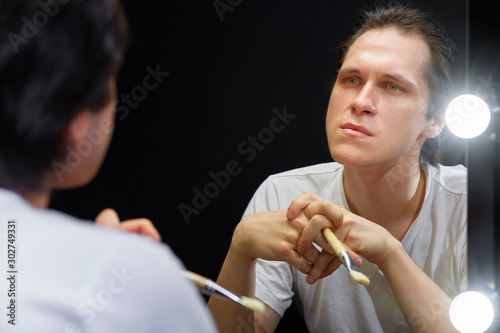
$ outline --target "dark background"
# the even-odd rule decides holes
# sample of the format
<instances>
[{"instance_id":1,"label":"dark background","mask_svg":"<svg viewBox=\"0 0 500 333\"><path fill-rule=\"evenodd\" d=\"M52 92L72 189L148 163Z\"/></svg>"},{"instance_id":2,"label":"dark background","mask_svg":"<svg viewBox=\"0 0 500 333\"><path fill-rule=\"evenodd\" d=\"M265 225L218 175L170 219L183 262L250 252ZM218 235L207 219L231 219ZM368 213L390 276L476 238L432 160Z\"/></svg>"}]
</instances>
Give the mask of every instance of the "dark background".
<instances>
[{"instance_id":1,"label":"dark background","mask_svg":"<svg viewBox=\"0 0 500 333\"><path fill-rule=\"evenodd\" d=\"M227 6L223 13L218 13L212 1L128 1L124 2L132 33L132 39L118 83L118 108L115 131L108 155L97 178L84 188L56 193L50 206L85 219L93 219L103 208L110 207L116 209L122 219L146 217L154 222L163 238L189 269L216 280L230 242L232 234L255 190L270 174L312 164L331 161L327 145L324 123L331 84L334 80L338 55L336 48L343 37L351 32L357 20L358 10L366 6L373 8L374 1L334 1L323 0L283 1L220 0L221 6ZM434 12L454 40L464 61L466 53L466 1L449 1L421 0L413 2L416 6ZM206 184L214 182L210 175L225 170L229 161L238 161L241 172L229 177L229 184L214 190L201 209L186 220L180 212L179 205L193 206L194 188L203 192ZM449 137L444 142L444 163L449 164L463 163L463 142ZM295 115L282 131L270 137L268 131L274 108ZM169 73L155 89L148 91L141 88L148 67ZM239 145L249 148L250 136L259 136L265 141L251 157L238 150ZM284 332L289 326L299 331L302 326L293 322L297 312L289 312L280 327Z\"/></svg>"}]
</instances>

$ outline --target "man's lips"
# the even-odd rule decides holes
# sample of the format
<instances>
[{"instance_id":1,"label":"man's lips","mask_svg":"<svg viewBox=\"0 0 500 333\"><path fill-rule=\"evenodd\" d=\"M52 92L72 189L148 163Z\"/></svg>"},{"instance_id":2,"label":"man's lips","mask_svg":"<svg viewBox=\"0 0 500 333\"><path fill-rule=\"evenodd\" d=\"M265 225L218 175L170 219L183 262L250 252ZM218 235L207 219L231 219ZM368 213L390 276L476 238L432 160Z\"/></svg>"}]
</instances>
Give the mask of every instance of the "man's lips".
<instances>
[{"instance_id":1,"label":"man's lips","mask_svg":"<svg viewBox=\"0 0 500 333\"><path fill-rule=\"evenodd\" d=\"M347 123L340 126L340 129L342 133L358 137L367 137L372 136L372 134L369 130L362 126L353 124L351 123Z\"/></svg>"}]
</instances>

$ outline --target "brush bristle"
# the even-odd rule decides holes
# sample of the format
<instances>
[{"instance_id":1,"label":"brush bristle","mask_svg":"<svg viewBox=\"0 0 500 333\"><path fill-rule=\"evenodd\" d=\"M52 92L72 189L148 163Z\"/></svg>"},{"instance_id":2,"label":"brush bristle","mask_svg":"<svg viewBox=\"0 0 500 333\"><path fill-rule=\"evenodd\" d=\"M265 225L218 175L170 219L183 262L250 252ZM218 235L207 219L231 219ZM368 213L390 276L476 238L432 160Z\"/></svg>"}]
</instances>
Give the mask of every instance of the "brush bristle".
<instances>
[{"instance_id":1,"label":"brush bristle","mask_svg":"<svg viewBox=\"0 0 500 333\"><path fill-rule=\"evenodd\" d=\"M264 303L257 299L243 296L240 299L242 305L256 312L260 313L264 313L265 308Z\"/></svg>"},{"instance_id":2,"label":"brush bristle","mask_svg":"<svg viewBox=\"0 0 500 333\"><path fill-rule=\"evenodd\" d=\"M370 284L370 281L363 273L351 270L350 273L352 278L357 282L362 284L366 286Z\"/></svg>"}]
</instances>

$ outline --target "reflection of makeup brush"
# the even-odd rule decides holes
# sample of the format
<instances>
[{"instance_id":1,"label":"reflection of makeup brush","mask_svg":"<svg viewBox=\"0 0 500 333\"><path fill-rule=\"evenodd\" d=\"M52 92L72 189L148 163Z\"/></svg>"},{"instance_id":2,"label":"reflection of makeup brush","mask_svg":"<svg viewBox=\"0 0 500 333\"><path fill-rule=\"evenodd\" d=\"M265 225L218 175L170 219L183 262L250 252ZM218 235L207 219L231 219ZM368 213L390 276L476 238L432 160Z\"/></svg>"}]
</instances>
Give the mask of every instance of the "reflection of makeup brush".
<instances>
[{"instance_id":1,"label":"reflection of makeup brush","mask_svg":"<svg viewBox=\"0 0 500 333\"><path fill-rule=\"evenodd\" d=\"M349 271L351 276L355 281L364 285L369 285L370 281L360 270L351 257L347 252L345 248L332 231L332 230L328 228L324 228L322 231L323 234L333 248L336 254Z\"/></svg>"},{"instance_id":2,"label":"reflection of makeup brush","mask_svg":"<svg viewBox=\"0 0 500 333\"><path fill-rule=\"evenodd\" d=\"M217 284L213 281L198 274L194 273L190 271L185 271L183 275L187 278L196 283L202 292L203 293L209 296L216 296L220 298L233 301L247 308L256 312L263 313L265 308L264 305L260 300L243 296L238 296Z\"/></svg>"}]
</instances>

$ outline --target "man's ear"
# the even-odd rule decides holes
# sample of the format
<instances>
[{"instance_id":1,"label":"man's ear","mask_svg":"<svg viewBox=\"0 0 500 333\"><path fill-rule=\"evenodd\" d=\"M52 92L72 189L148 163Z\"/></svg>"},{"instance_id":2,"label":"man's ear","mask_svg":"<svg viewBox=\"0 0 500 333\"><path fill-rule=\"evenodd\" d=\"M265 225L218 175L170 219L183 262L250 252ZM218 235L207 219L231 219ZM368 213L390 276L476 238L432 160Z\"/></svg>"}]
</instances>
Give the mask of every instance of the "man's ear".
<instances>
[{"instance_id":1,"label":"man's ear","mask_svg":"<svg viewBox=\"0 0 500 333\"><path fill-rule=\"evenodd\" d=\"M72 145L76 144L84 139L84 133L86 133L90 124L90 112L87 110L82 110L76 114L64 128L63 131L63 137L66 144Z\"/></svg>"},{"instance_id":2,"label":"man's ear","mask_svg":"<svg viewBox=\"0 0 500 333\"><path fill-rule=\"evenodd\" d=\"M429 139L435 138L436 137L440 134L443 129L445 124L445 120L444 115L437 115L432 118L428 120L424 129L422 133L423 136Z\"/></svg>"}]
</instances>

